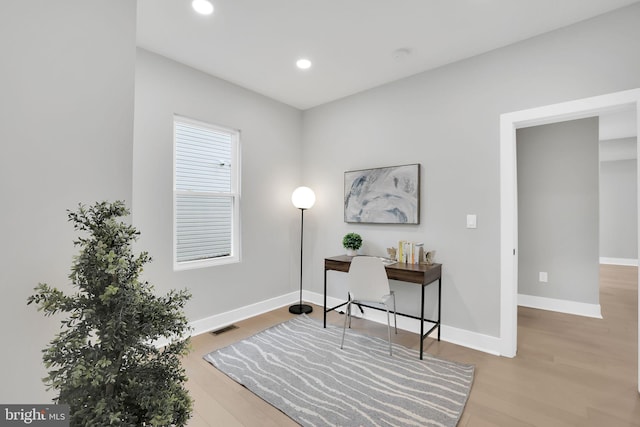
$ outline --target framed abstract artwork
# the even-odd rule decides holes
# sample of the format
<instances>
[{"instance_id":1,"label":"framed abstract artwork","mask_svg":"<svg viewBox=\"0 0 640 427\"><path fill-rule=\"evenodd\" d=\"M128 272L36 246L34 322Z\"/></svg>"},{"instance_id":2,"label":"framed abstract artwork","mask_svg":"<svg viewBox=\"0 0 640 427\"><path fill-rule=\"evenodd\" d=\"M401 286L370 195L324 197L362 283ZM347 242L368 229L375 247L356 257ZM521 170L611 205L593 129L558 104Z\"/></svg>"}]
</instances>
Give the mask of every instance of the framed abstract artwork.
<instances>
[{"instance_id":1,"label":"framed abstract artwork","mask_svg":"<svg viewBox=\"0 0 640 427\"><path fill-rule=\"evenodd\" d=\"M344 172L344 221L350 223L408 224L419 224L420 216L420 164L415 164L387 167Z\"/></svg>"}]
</instances>

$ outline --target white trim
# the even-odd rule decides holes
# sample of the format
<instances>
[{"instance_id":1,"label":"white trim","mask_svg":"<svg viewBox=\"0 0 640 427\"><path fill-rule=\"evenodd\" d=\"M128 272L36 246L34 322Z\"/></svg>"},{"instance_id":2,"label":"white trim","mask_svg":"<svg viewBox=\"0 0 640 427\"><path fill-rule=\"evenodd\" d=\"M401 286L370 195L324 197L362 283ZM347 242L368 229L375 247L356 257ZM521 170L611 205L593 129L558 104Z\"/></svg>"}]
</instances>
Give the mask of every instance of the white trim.
<instances>
[{"instance_id":1,"label":"white trim","mask_svg":"<svg viewBox=\"0 0 640 427\"><path fill-rule=\"evenodd\" d=\"M501 355L500 351L501 347L499 338L449 326L447 325L442 325L441 339L450 343L466 347L498 356Z\"/></svg>"},{"instance_id":2,"label":"white trim","mask_svg":"<svg viewBox=\"0 0 640 427\"><path fill-rule=\"evenodd\" d=\"M174 113L173 118L173 143L172 166L173 216L172 220L173 226L173 271L178 271L203 268L242 262L242 248L240 200L241 196L241 143L240 139L241 133L239 129L217 125L183 116ZM196 192L186 191L180 191L176 189L176 127L177 123L208 129L212 131L229 134L231 138L231 163L232 167L230 191L225 193L204 193L211 195L223 195L232 199L231 237L231 255L197 260L177 262L177 228L176 215L178 194L197 194Z\"/></svg>"},{"instance_id":3,"label":"white trim","mask_svg":"<svg viewBox=\"0 0 640 427\"><path fill-rule=\"evenodd\" d=\"M501 217L500 254L501 271L500 276L501 283L500 324L501 354L507 357L515 357L517 349L517 304L516 300L517 284L517 259L516 252L518 235L517 230L516 161L516 155L515 146L516 134L514 122L505 115L500 116L500 163L501 167L500 174L500 186L501 200L500 213Z\"/></svg>"},{"instance_id":4,"label":"white trim","mask_svg":"<svg viewBox=\"0 0 640 427\"><path fill-rule=\"evenodd\" d=\"M252 304L202 319L191 322L190 325L193 329L192 336L223 328L237 322L268 312L293 303L299 300L299 292L293 292L278 297Z\"/></svg>"},{"instance_id":5,"label":"white trim","mask_svg":"<svg viewBox=\"0 0 640 427\"><path fill-rule=\"evenodd\" d=\"M564 313L594 318L602 319L601 308L600 304L592 304L566 300L544 297L522 294L518 294L518 305L520 306Z\"/></svg>"},{"instance_id":6,"label":"white trim","mask_svg":"<svg viewBox=\"0 0 640 427\"><path fill-rule=\"evenodd\" d=\"M465 330L442 324L441 336L441 340L458 345L495 355L500 355L500 342L499 338ZM353 316L362 318L386 325L386 313L382 311L364 308L364 316L357 309ZM420 330L420 325L418 320L397 315L398 327L400 329L419 334ZM323 307L323 295L313 292L303 291L303 299ZM332 307L344 302L344 300L327 296L327 306ZM430 336L436 337L437 329Z\"/></svg>"},{"instance_id":7,"label":"white trim","mask_svg":"<svg viewBox=\"0 0 640 427\"><path fill-rule=\"evenodd\" d=\"M629 106L635 106L638 118L637 125L637 134L640 135L640 89L632 89L614 93L525 110L502 114L500 118L500 192L501 202L500 211L501 215L500 260L500 296L501 300L500 335L502 354L511 357L515 356L517 348L517 257L513 254L517 247L516 146L516 129L536 125L552 123L598 115L603 112ZM638 390L640 393L640 356L638 362ZM640 168L638 168L638 189L640 193ZM639 244L640 248L640 214L638 218ZM639 329L639 351L640 355L640 326ZM638 197L638 203L640 211L640 197ZM640 164L640 155L637 160ZM638 299L640 305L640 293ZM640 154L640 143L638 149Z\"/></svg>"},{"instance_id":8,"label":"white trim","mask_svg":"<svg viewBox=\"0 0 640 427\"><path fill-rule=\"evenodd\" d=\"M636 144L637 153L636 160L637 158L636 175L636 185L638 189L638 193L640 194L640 144ZM636 141L640 136L640 96L639 96L636 103ZM638 322L638 391L640 394L640 311L639 309ZM638 252L640 255L640 214L637 215L638 229ZM640 195L637 199L637 212L640 212ZM638 307L640 307L640 292L638 292ZM639 278L638 280L640 283L640 268L638 274Z\"/></svg>"},{"instance_id":9,"label":"white trim","mask_svg":"<svg viewBox=\"0 0 640 427\"><path fill-rule=\"evenodd\" d=\"M202 319L190 322L191 337L223 328L237 322L295 303L299 301L299 292L293 292L252 304ZM442 325L441 340L480 351L495 355L500 355L499 348L500 342L498 338L477 333L445 325ZM419 322L414 319L398 316L398 328L415 333L419 333ZM386 324L386 314L377 310L365 309L365 315L360 317L382 324ZM323 294L303 290L303 300L323 307ZM327 305L333 307L345 301L332 297L327 297ZM168 340L164 339L154 343L158 348L168 344ZM436 329L433 334L437 333Z\"/></svg>"},{"instance_id":10,"label":"white trim","mask_svg":"<svg viewBox=\"0 0 640 427\"><path fill-rule=\"evenodd\" d=\"M614 265L625 266L639 266L638 259L616 258L600 257L600 264Z\"/></svg>"},{"instance_id":11,"label":"white trim","mask_svg":"<svg viewBox=\"0 0 640 427\"><path fill-rule=\"evenodd\" d=\"M357 310L352 312L353 317L369 320L378 323L386 325L386 312L378 310L364 308L364 314ZM420 332L419 324L418 320L401 316L397 316L398 328L409 332L418 333ZM312 292L303 292L303 296L305 300L318 305L322 307L323 303L323 296L324 295ZM327 296L327 304L329 307L333 307L342 303L345 301L338 298Z\"/></svg>"},{"instance_id":12,"label":"white trim","mask_svg":"<svg viewBox=\"0 0 640 427\"><path fill-rule=\"evenodd\" d=\"M279 308L293 303L299 301L299 292L294 292L245 306L232 310L205 318L189 322L190 332L186 335L192 337L229 326L235 323ZM168 345L170 340L163 338L154 342L153 345L159 348Z\"/></svg>"}]
</instances>

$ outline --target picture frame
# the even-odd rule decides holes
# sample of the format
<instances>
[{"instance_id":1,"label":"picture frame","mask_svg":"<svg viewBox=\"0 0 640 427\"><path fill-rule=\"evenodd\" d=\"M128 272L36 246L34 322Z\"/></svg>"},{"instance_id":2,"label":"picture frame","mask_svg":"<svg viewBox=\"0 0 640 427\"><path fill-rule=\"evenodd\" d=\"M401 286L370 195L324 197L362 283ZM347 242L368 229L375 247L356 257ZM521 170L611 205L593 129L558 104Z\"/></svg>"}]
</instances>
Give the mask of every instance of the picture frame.
<instances>
[{"instance_id":1,"label":"picture frame","mask_svg":"<svg viewBox=\"0 0 640 427\"><path fill-rule=\"evenodd\" d=\"M344 221L348 223L395 224L420 224L420 164L408 164L410 165L392 166L344 172Z\"/></svg>"}]
</instances>

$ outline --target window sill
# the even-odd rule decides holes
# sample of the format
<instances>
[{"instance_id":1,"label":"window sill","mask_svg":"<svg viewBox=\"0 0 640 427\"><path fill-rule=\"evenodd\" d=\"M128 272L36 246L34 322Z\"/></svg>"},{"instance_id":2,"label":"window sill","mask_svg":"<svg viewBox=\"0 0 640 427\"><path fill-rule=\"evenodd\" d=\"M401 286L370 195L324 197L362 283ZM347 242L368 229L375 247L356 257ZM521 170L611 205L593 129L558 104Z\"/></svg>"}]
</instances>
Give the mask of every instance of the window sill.
<instances>
[{"instance_id":1,"label":"window sill","mask_svg":"<svg viewBox=\"0 0 640 427\"><path fill-rule=\"evenodd\" d=\"M240 256L226 256L224 257L214 258L203 260L199 260L183 262L178 263L174 261L174 271L192 270L193 269L205 268L223 265L238 263L240 262Z\"/></svg>"}]
</instances>

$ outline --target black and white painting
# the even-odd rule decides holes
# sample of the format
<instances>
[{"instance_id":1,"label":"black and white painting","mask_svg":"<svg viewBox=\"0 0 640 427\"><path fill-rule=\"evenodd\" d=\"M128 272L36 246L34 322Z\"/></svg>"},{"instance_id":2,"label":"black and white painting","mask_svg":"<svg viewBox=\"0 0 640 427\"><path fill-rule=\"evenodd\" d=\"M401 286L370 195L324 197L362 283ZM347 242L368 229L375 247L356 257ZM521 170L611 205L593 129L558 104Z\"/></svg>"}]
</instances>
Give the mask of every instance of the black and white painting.
<instances>
[{"instance_id":1,"label":"black and white painting","mask_svg":"<svg viewBox=\"0 0 640 427\"><path fill-rule=\"evenodd\" d=\"M420 164L406 165L345 172L344 185L344 216L345 222L360 223L404 224L419 224Z\"/></svg>"}]
</instances>

